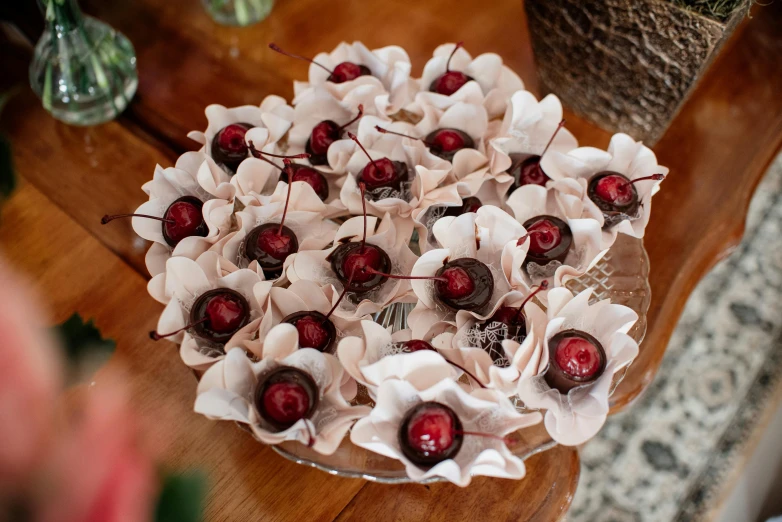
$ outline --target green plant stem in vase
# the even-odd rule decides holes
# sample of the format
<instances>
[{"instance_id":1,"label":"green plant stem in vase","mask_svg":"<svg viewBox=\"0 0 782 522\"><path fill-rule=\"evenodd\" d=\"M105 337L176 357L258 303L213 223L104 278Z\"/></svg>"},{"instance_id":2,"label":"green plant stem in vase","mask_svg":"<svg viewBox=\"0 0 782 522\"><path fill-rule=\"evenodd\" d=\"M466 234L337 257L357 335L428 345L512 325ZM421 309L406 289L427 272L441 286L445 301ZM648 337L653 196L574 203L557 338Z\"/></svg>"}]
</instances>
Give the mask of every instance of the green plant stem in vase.
<instances>
[{"instance_id":1,"label":"green plant stem in vase","mask_svg":"<svg viewBox=\"0 0 782 522\"><path fill-rule=\"evenodd\" d=\"M240 26L247 26L264 20L270 12L274 4L274 0L201 0L206 10L214 20L223 25Z\"/></svg>"},{"instance_id":2,"label":"green plant stem in vase","mask_svg":"<svg viewBox=\"0 0 782 522\"><path fill-rule=\"evenodd\" d=\"M39 6L45 17L46 27L36 46L29 72L30 84L36 94L41 98L43 107L56 118L66 123L78 125L96 125L113 119L124 110L135 93L137 86L136 56L132 45L126 37L101 21L82 14L76 0L38 0Z\"/></svg>"}]
</instances>

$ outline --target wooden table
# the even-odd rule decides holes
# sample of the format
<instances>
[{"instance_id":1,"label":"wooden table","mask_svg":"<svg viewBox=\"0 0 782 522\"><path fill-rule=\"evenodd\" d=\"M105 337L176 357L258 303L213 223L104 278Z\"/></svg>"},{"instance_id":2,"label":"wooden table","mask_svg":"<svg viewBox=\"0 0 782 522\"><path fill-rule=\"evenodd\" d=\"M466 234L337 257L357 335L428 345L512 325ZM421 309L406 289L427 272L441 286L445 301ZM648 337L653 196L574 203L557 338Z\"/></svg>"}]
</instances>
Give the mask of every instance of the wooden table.
<instances>
[{"instance_id":1,"label":"wooden table","mask_svg":"<svg viewBox=\"0 0 782 522\"><path fill-rule=\"evenodd\" d=\"M208 103L257 104L266 94L292 95L292 80L306 76L306 65L272 53L265 45L272 40L308 56L331 48L341 40L363 40L370 48L399 43L407 49L418 72L439 42L465 40L472 54L495 50L536 91L535 74L521 1L394 0L385 2L280 1L267 21L247 29L215 26L194 0L114 2L82 0L86 11L102 18L127 35L137 48L140 85L135 101L118 121L90 129L68 127L49 118L28 88L23 90L3 112L0 129L11 137L20 186L0 215L0 236L6 260L29 277L50 309L52 321L61 321L75 311L95 319L102 332L118 341L116 363L124 365L133 387L134 402L148 423L154 440L165 445L165 463L175 468L200 467L209 473L211 489L207 504L207 520L558 520L565 514L577 484L579 464L576 449L557 448L527 460L528 479L518 481L479 478L466 490L446 484L387 486L337 477L289 463L228 424L211 422L191 412L196 383L170 344L155 344L146 337L162 308L146 295L145 242L136 238L127 222L104 228L98 223L102 214L133 210L144 198L139 186L151 177L155 163L170 166L178 154L195 146L185 136L188 130L205 128L204 108ZM626 406L652 381L689 293L704 274L740 242L747 205L759 179L782 141L782 2L755 9L754 14L734 36L655 149L661 162L672 171L656 201L646 238L653 295L647 336L638 358L612 399L614 411ZM5 36L0 88L25 82L31 44ZM567 123L582 144L606 147L611 134L569 114ZM37 13L20 13L15 21L29 41L36 41Z\"/></svg>"}]
</instances>

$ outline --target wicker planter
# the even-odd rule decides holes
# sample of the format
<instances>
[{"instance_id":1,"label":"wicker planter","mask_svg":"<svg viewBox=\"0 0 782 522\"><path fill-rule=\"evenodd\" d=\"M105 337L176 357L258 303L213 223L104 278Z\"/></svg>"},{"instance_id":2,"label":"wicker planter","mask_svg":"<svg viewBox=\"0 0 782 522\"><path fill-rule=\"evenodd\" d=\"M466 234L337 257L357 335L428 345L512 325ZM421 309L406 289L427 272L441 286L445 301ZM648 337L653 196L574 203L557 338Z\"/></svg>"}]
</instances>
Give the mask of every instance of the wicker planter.
<instances>
[{"instance_id":1,"label":"wicker planter","mask_svg":"<svg viewBox=\"0 0 782 522\"><path fill-rule=\"evenodd\" d=\"M606 129L626 132L649 143L655 142L662 134L726 38L746 14L752 2L748 0L725 21L720 22L680 8L664 0L525 0L534 53L543 90L558 95L567 107Z\"/></svg>"}]
</instances>

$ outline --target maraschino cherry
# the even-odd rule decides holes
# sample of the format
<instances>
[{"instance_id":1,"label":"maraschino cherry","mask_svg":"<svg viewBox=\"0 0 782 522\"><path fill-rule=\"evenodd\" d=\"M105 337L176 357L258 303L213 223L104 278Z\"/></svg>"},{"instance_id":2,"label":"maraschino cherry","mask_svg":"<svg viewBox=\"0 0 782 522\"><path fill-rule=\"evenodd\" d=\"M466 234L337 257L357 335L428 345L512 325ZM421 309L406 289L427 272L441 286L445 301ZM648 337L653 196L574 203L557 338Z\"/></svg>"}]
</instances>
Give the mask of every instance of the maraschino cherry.
<instances>
[{"instance_id":1,"label":"maraschino cherry","mask_svg":"<svg viewBox=\"0 0 782 522\"><path fill-rule=\"evenodd\" d=\"M301 348L312 348L322 352L327 351L333 343L336 338L336 328L330 318L346 294L352 282L350 278L338 299L326 315L316 311L305 311L295 312L283 318L282 322L294 325L298 331L299 339L299 344Z\"/></svg>"},{"instance_id":2,"label":"maraschino cherry","mask_svg":"<svg viewBox=\"0 0 782 522\"><path fill-rule=\"evenodd\" d=\"M548 385L564 394L568 393L573 388L591 383L598 379L604 372L606 364L606 355L604 349L600 343L594 336L580 330L570 329L559 332L549 340L548 345L550 363L544 377Z\"/></svg>"},{"instance_id":3,"label":"maraschino cherry","mask_svg":"<svg viewBox=\"0 0 782 522\"><path fill-rule=\"evenodd\" d=\"M514 153L510 154L512 164L508 172L515 179L509 190L512 191L521 186L528 185L534 185L545 186L550 179L543 170L541 166L541 161L543 157L549 149L558 133L565 126L565 120L561 120L540 155L519 153Z\"/></svg>"},{"instance_id":4,"label":"maraschino cherry","mask_svg":"<svg viewBox=\"0 0 782 522\"><path fill-rule=\"evenodd\" d=\"M447 308L453 311L463 310L478 311L484 308L490 301L494 288L494 282L492 274L488 266L474 258L458 258L453 260L446 260L436 273L434 278L435 282L435 298Z\"/></svg>"},{"instance_id":5,"label":"maraschino cherry","mask_svg":"<svg viewBox=\"0 0 782 522\"><path fill-rule=\"evenodd\" d=\"M431 153L439 157L448 161L452 161L456 153L460 150L468 148L473 149L475 148L474 140L465 132L458 129L450 128L438 129L431 132L424 138L419 138L380 127L376 126L375 128L378 132L386 134L391 134L423 142L429 149Z\"/></svg>"},{"instance_id":6,"label":"maraschino cherry","mask_svg":"<svg viewBox=\"0 0 782 522\"><path fill-rule=\"evenodd\" d=\"M283 431L289 428L302 419L309 418L314 412L319 401L320 392L316 383L312 376L300 369L288 366L280 366L261 376L255 391L255 406L262 419L268 423L274 430ZM310 433L310 447L314 441L314 437Z\"/></svg>"},{"instance_id":7,"label":"maraschino cherry","mask_svg":"<svg viewBox=\"0 0 782 522\"><path fill-rule=\"evenodd\" d=\"M191 308L189 318L189 324L182 328L173 332L161 334L155 331L150 332L150 339L158 340L175 335L185 330L192 329L196 337L219 344L223 344L229 340L242 328L248 324L250 317L250 307L244 296L234 290L226 288L218 288L203 293L196 299Z\"/></svg>"},{"instance_id":8,"label":"maraschino cherry","mask_svg":"<svg viewBox=\"0 0 782 522\"><path fill-rule=\"evenodd\" d=\"M450 70L450 62L457 50L462 47L463 42L459 42L455 46L446 63L446 71L432 82L429 87L429 91L449 96L456 92L465 84L469 81L473 81L473 78L461 72Z\"/></svg>"},{"instance_id":9,"label":"maraschino cherry","mask_svg":"<svg viewBox=\"0 0 782 522\"><path fill-rule=\"evenodd\" d=\"M445 460L455 458L463 444L464 436L477 436L495 439L507 444L506 438L490 434L468 431L464 431L461 421L452 408L441 403L433 401L426 401L418 404L407 411L400 424L397 436L399 445L405 457L417 466L423 469L428 469Z\"/></svg>"},{"instance_id":10,"label":"maraschino cherry","mask_svg":"<svg viewBox=\"0 0 782 522\"><path fill-rule=\"evenodd\" d=\"M525 270L529 263L533 262L540 266L544 266L555 261L563 264L571 248L573 239L572 232L566 222L556 217L548 215L544 215L531 218L522 223L528 234L518 239L517 244L521 246L528 238L530 243L527 255L523 264Z\"/></svg>"},{"instance_id":11,"label":"maraschino cherry","mask_svg":"<svg viewBox=\"0 0 782 522\"><path fill-rule=\"evenodd\" d=\"M311 157L309 153L305 153L287 156L274 154L259 150L255 148L252 142L248 144L250 152L254 157L265 161L280 170L280 180L288 184L290 176L288 174L289 170L293 172L292 179L294 182L299 181L306 183L311 186L321 201L326 201L329 195L329 189L328 182L324 175L317 170L309 166L300 164L292 163L284 168L271 161L268 157L282 158L287 159L302 159Z\"/></svg>"},{"instance_id":12,"label":"maraschino cherry","mask_svg":"<svg viewBox=\"0 0 782 522\"><path fill-rule=\"evenodd\" d=\"M523 311L526 304L538 293L548 288L548 282L543 280L537 288L528 295L518 307L503 306L497 309L491 317L482 323L478 327L481 332L491 329L497 333L497 337L487 335L482 337L481 346L491 357L494 364L503 367L509 366L510 362L505 356L505 351L501 344L502 340L510 339L522 344L527 334L526 318Z\"/></svg>"},{"instance_id":13,"label":"maraschino cherry","mask_svg":"<svg viewBox=\"0 0 782 522\"><path fill-rule=\"evenodd\" d=\"M359 183L362 201L363 219L363 234L361 242L345 242L337 246L328 257L332 271L348 290L359 295L370 291L384 283L388 279L382 274L391 270L391 261L387 253L380 247L366 243L367 231L367 223L366 200L365 196L366 188L364 183Z\"/></svg>"},{"instance_id":14,"label":"maraschino cherry","mask_svg":"<svg viewBox=\"0 0 782 522\"><path fill-rule=\"evenodd\" d=\"M257 261L267 280L276 279L281 276L285 261L288 256L298 251L299 244L296 234L289 228L284 225L290 200L291 185L287 185L286 199L280 223L266 223L253 228L247 235L242 247L243 256L250 261ZM286 168L290 168L290 159L284 159Z\"/></svg>"},{"instance_id":15,"label":"maraschino cherry","mask_svg":"<svg viewBox=\"0 0 782 522\"><path fill-rule=\"evenodd\" d=\"M183 196L172 202L161 217L142 214L130 214L104 215L100 222L104 225L118 218L136 217L157 220L162 222L162 234L164 239L169 246L174 247L183 239L194 236L203 237L207 236L208 230L202 213L203 201L193 196Z\"/></svg>"},{"instance_id":16,"label":"maraschino cherry","mask_svg":"<svg viewBox=\"0 0 782 522\"><path fill-rule=\"evenodd\" d=\"M320 122L314 126L308 139L305 148L306 152L310 154L309 160L312 165L328 165L327 153L330 146L336 141L342 138L342 134L346 128L360 119L363 115L363 105L359 105L357 115L345 124L340 125L331 120L325 120Z\"/></svg>"},{"instance_id":17,"label":"maraschino cherry","mask_svg":"<svg viewBox=\"0 0 782 522\"><path fill-rule=\"evenodd\" d=\"M607 171L602 171L590 178L587 191L588 196L602 212L604 217L604 229L610 228L625 219L632 219L638 215L640 201L634 183L651 180L658 181L664 178L664 174L656 174L635 179L631 181L625 176L617 172Z\"/></svg>"},{"instance_id":18,"label":"maraschino cherry","mask_svg":"<svg viewBox=\"0 0 782 522\"><path fill-rule=\"evenodd\" d=\"M331 73L326 80L335 83L342 83L354 80L361 76L368 76L372 75L371 71L367 66L353 63L354 62L341 62L332 70L309 58L302 56L289 53L283 50L274 43L270 43L268 47L277 52L287 56L309 62Z\"/></svg>"},{"instance_id":19,"label":"maraschino cherry","mask_svg":"<svg viewBox=\"0 0 782 522\"><path fill-rule=\"evenodd\" d=\"M366 155L369 161L366 165L356 177L357 183L364 183L366 187L366 191L372 200L376 201L385 197L388 189L398 192L402 192L402 184L408 180L409 174L409 170L406 163L398 161L393 161L386 157L374 160L352 132L347 132L348 135Z\"/></svg>"},{"instance_id":20,"label":"maraschino cherry","mask_svg":"<svg viewBox=\"0 0 782 522\"><path fill-rule=\"evenodd\" d=\"M211 145L211 155L215 162L222 166L232 174L235 173L240 163L247 157L248 151L248 147L245 141L246 132L251 129L252 125L248 123L234 123L220 129L213 138Z\"/></svg>"}]
</instances>

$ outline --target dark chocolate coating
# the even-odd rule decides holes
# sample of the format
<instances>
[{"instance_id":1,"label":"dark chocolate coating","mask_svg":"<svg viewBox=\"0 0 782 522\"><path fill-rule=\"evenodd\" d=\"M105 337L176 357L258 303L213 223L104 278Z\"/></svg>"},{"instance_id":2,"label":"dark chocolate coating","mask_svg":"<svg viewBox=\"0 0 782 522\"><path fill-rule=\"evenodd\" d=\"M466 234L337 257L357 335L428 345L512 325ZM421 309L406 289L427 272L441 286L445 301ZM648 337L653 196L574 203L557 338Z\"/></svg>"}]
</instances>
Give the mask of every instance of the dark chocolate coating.
<instances>
[{"instance_id":1,"label":"dark chocolate coating","mask_svg":"<svg viewBox=\"0 0 782 522\"><path fill-rule=\"evenodd\" d=\"M305 317L310 316L320 321L320 325L325 329L328 335L327 341L321 345L310 347L325 353L336 339L336 328L332 321L323 314L317 311L301 311L290 314L284 318L283 318L281 322L291 324L295 326L299 320Z\"/></svg>"},{"instance_id":2,"label":"dark chocolate coating","mask_svg":"<svg viewBox=\"0 0 782 522\"><path fill-rule=\"evenodd\" d=\"M527 230L533 225L542 219L546 219L555 225L560 231L561 240L560 244L543 254L539 254L528 251L523 264L525 271L528 263L533 262L541 266L544 266L553 261L564 262L572 245L573 239L572 233L567 223L559 218L548 215L534 217L524 222L523 227Z\"/></svg>"},{"instance_id":3,"label":"dark chocolate coating","mask_svg":"<svg viewBox=\"0 0 782 522\"><path fill-rule=\"evenodd\" d=\"M606 355L604 349L599 341L591 335L585 332L573 329L561 331L550 339L548 344L549 354L549 366L544 377L548 385L566 395L571 389L591 383L598 379L602 375L605 370L606 362ZM556 352L560 341L568 337L579 337L587 340L595 346L600 356L601 362L600 368L593 376L586 378L579 378L568 374L560 368L556 362Z\"/></svg>"},{"instance_id":4,"label":"dark chocolate coating","mask_svg":"<svg viewBox=\"0 0 782 522\"><path fill-rule=\"evenodd\" d=\"M276 279L281 276L285 259L278 259L263 250L258 244L258 237L261 232L272 228L279 229L279 223L265 223L254 228L248 233L242 248L244 257L250 261L257 260L267 280ZM290 229L283 225L281 233L291 238L292 245L290 254L297 252L299 246L296 234Z\"/></svg>"},{"instance_id":5,"label":"dark chocolate coating","mask_svg":"<svg viewBox=\"0 0 782 522\"><path fill-rule=\"evenodd\" d=\"M280 424L266 414L265 410L263 397L267 387L273 384L281 382L294 383L301 385L307 394L309 399L309 407L304 418L309 418L316 409L319 399L319 390L315 381L309 374L297 368L286 366L280 366L262 375L256 387L255 396L255 406L261 417L275 429L279 431L283 431L296 423L286 424Z\"/></svg>"},{"instance_id":6,"label":"dark chocolate coating","mask_svg":"<svg viewBox=\"0 0 782 522\"><path fill-rule=\"evenodd\" d=\"M604 200L595 194L595 188L599 180L604 177L611 175L619 176L630 181L627 177L617 172L607 171L603 171L596 174L590 178L587 189L587 194L589 198L602 212L604 219L603 230L608 229L626 219L635 218L639 213L640 204L637 192L634 185L629 185L633 195L632 201L626 205L618 205Z\"/></svg>"},{"instance_id":7,"label":"dark chocolate coating","mask_svg":"<svg viewBox=\"0 0 782 522\"><path fill-rule=\"evenodd\" d=\"M435 281L435 296L437 300L449 309L453 311L463 310L478 311L484 308L489 302L493 293L494 287L494 283L492 274L490 270L484 263L472 258L459 258L447 262L436 272L435 276L440 276L447 269L451 267L457 267L461 268L467 272L473 281L474 285L474 290L470 295L460 298L452 299L442 295L441 287L445 284L439 281Z\"/></svg>"},{"instance_id":8,"label":"dark chocolate coating","mask_svg":"<svg viewBox=\"0 0 782 522\"><path fill-rule=\"evenodd\" d=\"M422 452L410 446L407 437L409 423L412 417L421 410L432 407L446 410L453 420L454 430L458 432L464 431L460 420L454 411L449 407L440 403L432 401L419 403L419 404L407 411L400 424L398 435L398 441L403 454L412 462L417 466L423 469L427 469L432 467L442 461L455 457L462 445L463 441L463 436L460 432L453 435L453 444L443 454L431 455L426 452Z\"/></svg>"},{"instance_id":9,"label":"dark chocolate coating","mask_svg":"<svg viewBox=\"0 0 782 522\"><path fill-rule=\"evenodd\" d=\"M348 254L361 248L361 242L348 242L340 245L334 249L327 259L330 263L331 268L341 282L346 285L350 278L350 274L345 272L344 265L344 261ZM347 290L357 294L365 293L383 284L388 278L384 276L374 275L370 280L361 282L354 280ZM377 246L365 243L365 247L375 249L379 254L381 262L379 267L372 267L379 271L385 273L390 273L391 267L391 261L387 253L381 248Z\"/></svg>"},{"instance_id":10,"label":"dark chocolate coating","mask_svg":"<svg viewBox=\"0 0 782 522\"><path fill-rule=\"evenodd\" d=\"M225 288L218 288L203 293L196 299L191 308L189 319L191 324L204 318L206 314L206 308L211 298L215 296L227 294L231 296L235 302L239 303L244 311L244 316L238 327L232 332L223 333L215 332L209 328L208 321L194 325L192 329L197 337L220 344L227 342L236 332L248 324L250 317L250 307L246 299L239 293L231 289Z\"/></svg>"}]
</instances>

